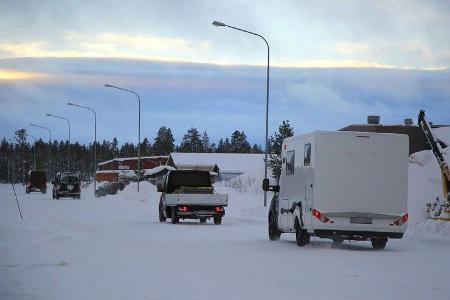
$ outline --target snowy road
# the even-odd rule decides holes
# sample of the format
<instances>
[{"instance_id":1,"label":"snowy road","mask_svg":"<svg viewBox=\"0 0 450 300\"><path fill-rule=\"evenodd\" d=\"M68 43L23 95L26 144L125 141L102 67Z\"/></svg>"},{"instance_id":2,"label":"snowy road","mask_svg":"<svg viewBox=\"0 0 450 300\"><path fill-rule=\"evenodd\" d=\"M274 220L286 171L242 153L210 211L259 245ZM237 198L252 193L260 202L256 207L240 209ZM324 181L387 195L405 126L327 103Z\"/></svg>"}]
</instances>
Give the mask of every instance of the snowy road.
<instances>
[{"instance_id":1,"label":"snowy road","mask_svg":"<svg viewBox=\"0 0 450 300\"><path fill-rule=\"evenodd\" d=\"M157 208L158 195L153 186L144 185L139 196L132 185L117 195L96 199L85 192L80 200L52 200L50 195L33 194L27 196L19 186L19 194L25 219L20 221L10 186L0 185L0 299L295 299L428 299L450 299L448 280L450 273L450 240L435 238L426 239L417 235L410 235L401 240L391 240L384 251L372 251L370 243L347 242L337 247L327 240L313 239L311 244L304 248L298 248L292 235L285 235L280 242L269 242L266 232L265 210L262 206L261 195L233 193L222 225L201 225L197 222L183 222L177 225L158 223Z\"/></svg>"}]
</instances>

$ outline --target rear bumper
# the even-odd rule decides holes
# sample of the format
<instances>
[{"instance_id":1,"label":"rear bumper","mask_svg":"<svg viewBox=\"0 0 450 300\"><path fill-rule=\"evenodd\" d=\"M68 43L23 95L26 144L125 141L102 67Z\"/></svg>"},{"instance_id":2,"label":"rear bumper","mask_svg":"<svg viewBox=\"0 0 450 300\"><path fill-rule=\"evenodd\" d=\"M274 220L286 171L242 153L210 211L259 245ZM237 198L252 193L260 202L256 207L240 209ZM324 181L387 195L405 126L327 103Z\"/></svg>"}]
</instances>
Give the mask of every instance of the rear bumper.
<instances>
[{"instance_id":1,"label":"rear bumper","mask_svg":"<svg viewBox=\"0 0 450 300\"><path fill-rule=\"evenodd\" d=\"M60 191L55 193L56 194L60 197L71 197L80 195L80 192L72 192L64 191Z\"/></svg>"},{"instance_id":2,"label":"rear bumper","mask_svg":"<svg viewBox=\"0 0 450 300\"><path fill-rule=\"evenodd\" d=\"M372 238L383 237L395 239L401 239L403 236L403 232L389 232L367 231L360 231L338 230L326 230L320 229L322 230L314 230L314 235L321 238L340 238L352 240L367 240Z\"/></svg>"},{"instance_id":3,"label":"rear bumper","mask_svg":"<svg viewBox=\"0 0 450 300\"><path fill-rule=\"evenodd\" d=\"M180 218L185 219L197 219L203 217L209 218L214 217L223 217L225 214L225 209L219 212L209 209L195 209L185 212L178 211L177 214Z\"/></svg>"}]
</instances>

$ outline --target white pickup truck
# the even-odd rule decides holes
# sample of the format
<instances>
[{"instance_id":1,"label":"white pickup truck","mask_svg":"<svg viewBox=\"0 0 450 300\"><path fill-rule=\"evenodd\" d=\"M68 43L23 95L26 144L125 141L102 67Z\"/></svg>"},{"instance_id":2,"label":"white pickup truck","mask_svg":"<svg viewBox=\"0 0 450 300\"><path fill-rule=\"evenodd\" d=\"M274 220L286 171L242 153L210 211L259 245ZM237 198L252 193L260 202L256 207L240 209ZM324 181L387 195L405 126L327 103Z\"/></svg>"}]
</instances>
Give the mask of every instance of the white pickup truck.
<instances>
[{"instance_id":1,"label":"white pickup truck","mask_svg":"<svg viewBox=\"0 0 450 300\"><path fill-rule=\"evenodd\" d=\"M228 203L228 195L215 193L214 189L211 182L210 173L206 171L188 170L175 170L169 172L166 177L164 184L158 186L158 192L162 192L159 205L159 218L160 222L165 222L167 218L171 218L172 225L178 223L180 219L199 219L200 223L205 223L207 219L213 218L215 225L221 224L222 218L225 214L225 207Z\"/></svg>"}]
</instances>

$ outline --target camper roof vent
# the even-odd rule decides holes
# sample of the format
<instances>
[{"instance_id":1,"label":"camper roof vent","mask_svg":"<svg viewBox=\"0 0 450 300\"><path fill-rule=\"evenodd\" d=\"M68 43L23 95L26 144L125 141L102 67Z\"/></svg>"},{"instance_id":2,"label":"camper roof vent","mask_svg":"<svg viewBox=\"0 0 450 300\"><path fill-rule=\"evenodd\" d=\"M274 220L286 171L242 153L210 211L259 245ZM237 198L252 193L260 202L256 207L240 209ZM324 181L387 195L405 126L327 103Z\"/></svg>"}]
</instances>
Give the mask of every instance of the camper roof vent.
<instances>
[{"instance_id":1,"label":"camper roof vent","mask_svg":"<svg viewBox=\"0 0 450 300\"><path fill-rule=\"evenodd\" d=\"M412 119L411 118L407 118L405 119L404 120L404 125L413 125L414 124Z\"/></svg>"},{"instance_id":2,"label":"camper roof vent","mask_svg":"<svg viewBox=\"0 0 450 300\"><path fill-rule=\"evenodd\" d=\"M367 123L370 124L376 124L374 125L380 124L380 116L373 115L369 115L368 117L367 115Z\"/></svg>"}]
</instances>

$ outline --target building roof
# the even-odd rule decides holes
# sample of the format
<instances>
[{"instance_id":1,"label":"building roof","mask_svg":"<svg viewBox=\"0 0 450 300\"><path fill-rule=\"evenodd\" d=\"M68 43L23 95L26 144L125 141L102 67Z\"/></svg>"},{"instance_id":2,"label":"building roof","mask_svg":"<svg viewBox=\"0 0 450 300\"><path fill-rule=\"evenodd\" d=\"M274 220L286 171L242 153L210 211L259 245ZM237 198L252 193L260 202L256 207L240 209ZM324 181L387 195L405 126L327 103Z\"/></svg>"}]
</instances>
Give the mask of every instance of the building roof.
<instances>
[{"instance_id":1,"label":"building roof","mask_svg":"<svg viewBox=\"0 0 450 300\"><path fill-rule=\"evenodd\" d=\"M217 165L221 173L229 172L244 173L256 169L260 166L264 166L264 154L255 154L233 153L171 153L170 156L175 166L212 166Z\"/></svg>"},{"instance_id":2,"label":"building roof","mask_svg":"<svg viewBox=\"0 0 450 300\"><path fill-rule=\"evenodd\" d=\"M128 157L124 158L115 158L111 160L105 161L97 164L100 166L108 164L112 162L121 162L133 160L138 160L138 157ZM168 156L145 156L140 158L142 159L140 160L144 160L151 159L149 160L156 159L162 159L170 157Z\"/></svg>"}]
</instances>

